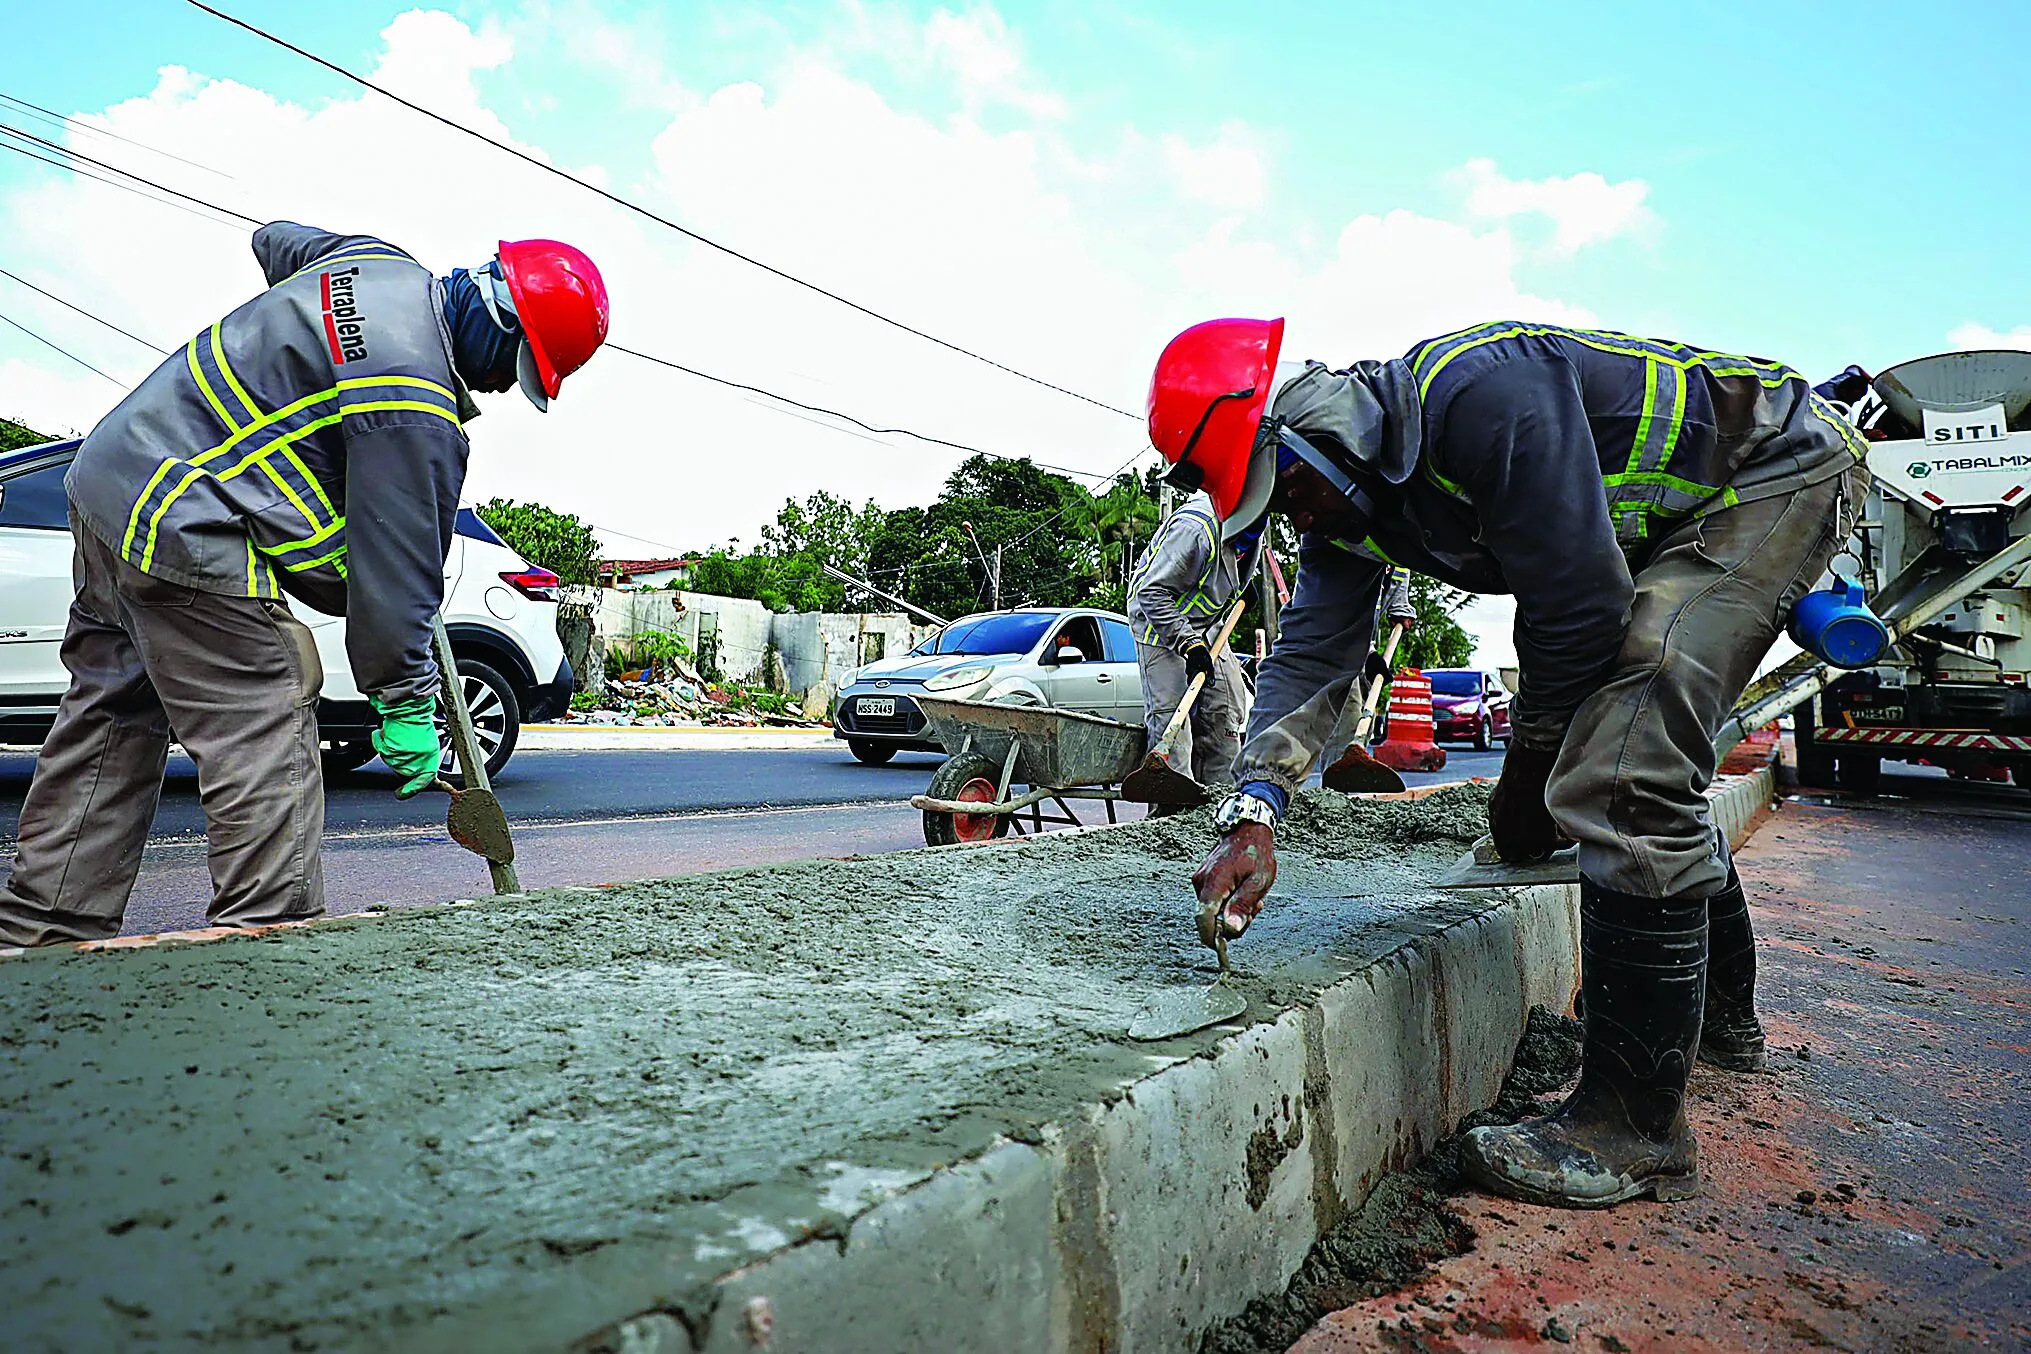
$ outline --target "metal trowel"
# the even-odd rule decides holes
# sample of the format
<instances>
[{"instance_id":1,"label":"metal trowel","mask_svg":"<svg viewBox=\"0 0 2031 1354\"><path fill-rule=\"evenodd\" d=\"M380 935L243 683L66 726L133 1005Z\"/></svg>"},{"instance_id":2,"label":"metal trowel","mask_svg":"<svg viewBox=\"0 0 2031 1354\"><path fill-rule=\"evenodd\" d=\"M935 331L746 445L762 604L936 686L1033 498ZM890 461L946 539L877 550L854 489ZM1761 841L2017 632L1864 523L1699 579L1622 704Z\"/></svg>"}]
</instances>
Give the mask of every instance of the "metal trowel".
<instances>
[{"instance_id":1,"label":"metal trowel","mask_svg":"<svg viewBox=\"0 0 2031 1354\"><path fill-rule=\"evenodd\" d=\"M1496 850L1491 837L1484 835L1451 867L1432 883L1437 888L1485 888L1577 883L1580 877L1577 859L1577 845L1560 850L1545 860L1534 862L1504 862Z\"/></svg>"},{"instance_id":2,"label":"metal trowel","mask_svg":"<svg viewBox=\"0 0 2031 1354\"><path fill-rule=\"evenodd\" d=\"M1151 997L1133 1018L1127 1031L1131 1039L1146 1042L1175 1038L1233 1019L1246 1011L1246 998L1226 984L1231 973L1228 952L1224 903L1217 909L1202 908L1200 916L1201 939L1216 950L1221 973L1212 984L1170 988Z\"/></svg>"}]
</instances>

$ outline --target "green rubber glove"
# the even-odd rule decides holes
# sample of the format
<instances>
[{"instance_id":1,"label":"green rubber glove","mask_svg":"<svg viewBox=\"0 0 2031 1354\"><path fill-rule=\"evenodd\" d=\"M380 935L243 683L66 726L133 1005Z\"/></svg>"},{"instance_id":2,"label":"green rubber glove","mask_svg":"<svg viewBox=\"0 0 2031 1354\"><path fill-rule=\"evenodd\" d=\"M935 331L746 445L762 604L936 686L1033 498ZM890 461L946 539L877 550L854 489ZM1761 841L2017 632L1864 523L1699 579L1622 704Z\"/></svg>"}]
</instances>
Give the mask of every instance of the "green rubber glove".
<instances>
[{"instance_id":1,"label":"green rubber glove","mask_svg":"<svg viewBox=\"0 0 2031 1354\"><path fill-rule=\"evenodd\" d=\"M435 719L436 698L427 696L385 703L378 696L371 702L382 719L381 727L370 735L372 745L389 767L404 779L396 792L398 799L407 799L431 787L439 774L441 762L441 746Z\"/></svg>"}]
</instances>

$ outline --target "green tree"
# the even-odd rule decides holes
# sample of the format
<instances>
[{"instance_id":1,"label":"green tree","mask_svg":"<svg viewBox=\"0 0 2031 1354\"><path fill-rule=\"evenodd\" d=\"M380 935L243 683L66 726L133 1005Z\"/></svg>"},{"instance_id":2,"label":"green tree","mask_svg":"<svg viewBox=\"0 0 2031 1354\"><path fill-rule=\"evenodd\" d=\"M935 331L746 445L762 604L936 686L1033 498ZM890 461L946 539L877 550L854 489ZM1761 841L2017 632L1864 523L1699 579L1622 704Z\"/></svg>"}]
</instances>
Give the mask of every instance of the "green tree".
<instances>
[{"instance_id":1,"label":"green tree","mask_svg":"<svg viewBox=\"0 0 2031 1354\"><path fill-rule=\"evenodd\" d=\"M1477 641L1457 622L1456 613L1470 601L1470 595L1414 572L1411 576L1411 599L1419 619L1399 647L1396 659L1397 666L1412 666L1422 669L1466 666L1471 660Z\"/></svg>"},{"instance_id":2,"label":"green tree","mask_svg":"<svg viewBox=\"0 0 2031 1354\"><path fill-rule=\"evenodd\" d=\"M572 514L560 512L536 503L523 504L496 497L477 509L478 515L514 550L531 563L554 571L564 584L592 586L598 583L597 561L599 549L592 525Z\"/></svg>"},{"instance_id":3,"label":"green tree","mask_svg":"<svg viewBox=\"0 0 2031 1354\"><path fill-rule=\"evenodd\" d=\"M0 454L58 439L49 435L38 432L18 422L0 417Z\"/></svg>"}]
</instances>

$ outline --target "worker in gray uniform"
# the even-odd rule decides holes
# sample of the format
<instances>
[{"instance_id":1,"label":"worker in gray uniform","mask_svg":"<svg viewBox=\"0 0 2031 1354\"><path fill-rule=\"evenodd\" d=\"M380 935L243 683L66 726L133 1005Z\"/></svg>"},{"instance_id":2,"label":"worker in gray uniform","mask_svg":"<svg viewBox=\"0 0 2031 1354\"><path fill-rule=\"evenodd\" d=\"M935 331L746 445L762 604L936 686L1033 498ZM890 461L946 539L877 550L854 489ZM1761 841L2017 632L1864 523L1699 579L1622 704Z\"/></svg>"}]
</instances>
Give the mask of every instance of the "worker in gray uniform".
<instances>
[{"instance_id":1,"label":"worker in gray uniform","mask_svg":"<svg viewBox=\"0 0 2031 1354\"><path fill-rule=\"evenodd\" d=\"M1210 497L1197 494L1168 518L1154 534L1131 576L1128 615L1136 641L1149 746L1154 749L1174 716L1194 675L1205 675L1206 682L1166 759L1172 769L1205 785L1232 784L1248 709L1248 692L1240 665L1230 646L1215 657L1210 650L1227 610L1247 581L1241 574L1257 540L1253 533L1229 542L1222 539L1222 523Z\"/></svg>"},{"instance_id":2,"label":"worker in gray uniform","mask_svg":"<svg viewBox=\"0 0 2031 1354\"><path fill-rule=\"evenodd\" d=\"M251 243L269 288L200 333L153 372L89 433L67 475L77 588L60 654L72 678L21 809L15 865L0 899L0 943L23 946L117 935L153 816L172 737L194 758L207 825L214 925L249 926L310 918L324 910L320 851L323 799L315 706L323 674L310 631L292 615L286 596L347 619L347 659L382 721L372 740L408 796L432 785L440 769L432 631L469 450L463 424L477 413L468 393L521 387L540 408L605 339L608 300L596 267L577 249L548 240L506 241L486 264L439 279L404 251L378 239L277 222L258 228Z\"/></svg>"},{"instance_id":3,"label":"worker in gray uniform","mask_svg":"<svg viewBox=\"0 0 2031 1354\"><path fill-rule=\"evenodd\" d=\"M1417 345L1404 358L1334 370L1314 362L1288 382L1272 383L1282 321L1223 320L1188 329L1164 351L1150 395L1150 434L1184 484L1208 490L1230 531L1281 510L1301 534L1300 577L1276 647L1263 666L1234 794L1215 817L1223 837L1194 875L1201 902L1233 936L1258 912L1275 875L1274 828L1333 725L1371 647L1376 591L1392 562L1469 591L1514 594L1521 680L1512 711L1514 741L1490 807L1490 833L1505 860L1541 860L1568 839L1580 844L1584 1062L1577 1091L1549 1118L1470 1132L1462 1163L1484 1187L1549 1205L1602 1206L1636 1196L1681 1197L1697 1185L1697 1148L1682 1102L1696 1052L1739 1068L1759 1061L1763 1038L1753 1010L1753 943L1740 883L1708 816L1704 792L1715 771L1714 736L1796 602L1816 581L1852 525L1868 484L1863 440L1795 371L1776 363L1610 333L1513 322L1487 324Z\"/></svg>"}]
</instances>

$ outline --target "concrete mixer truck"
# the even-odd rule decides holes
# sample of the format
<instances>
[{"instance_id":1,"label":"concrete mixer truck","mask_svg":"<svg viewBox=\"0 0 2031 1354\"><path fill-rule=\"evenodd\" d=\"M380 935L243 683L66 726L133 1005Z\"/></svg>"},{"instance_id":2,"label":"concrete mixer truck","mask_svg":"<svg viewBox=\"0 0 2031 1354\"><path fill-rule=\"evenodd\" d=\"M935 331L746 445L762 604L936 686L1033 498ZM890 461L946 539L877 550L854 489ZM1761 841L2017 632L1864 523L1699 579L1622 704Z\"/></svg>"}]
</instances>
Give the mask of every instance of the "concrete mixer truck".
<instances>
[{"instance_id":1,"label":"concrete mixer truck","mask_svg":"<svg viewBox=\"0 0 2031 1354\"><path fill-rule=\"evenodd\" d=\"M1868 380L1856 369L1847 413L1867 438L1874 482L1866 515L1833 564L1833 572L1858 583L1894 641L1874 666L1843 673L1825 669L1789 678L1789 695L1818 686L1793 708L1800 781L1873 794L1884 760L1927 762L1960 777L2031 784L2031 642L2025 630L2031 611L2031 351L1950 352L1903 363Z\"/></svg>"}]
</instances>

